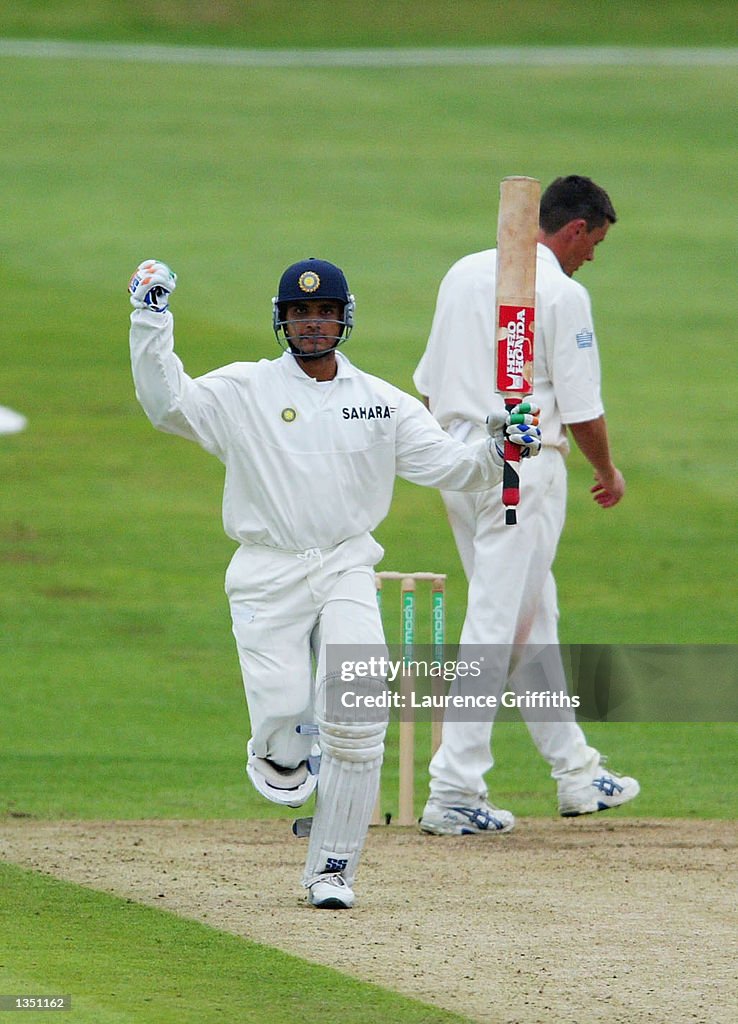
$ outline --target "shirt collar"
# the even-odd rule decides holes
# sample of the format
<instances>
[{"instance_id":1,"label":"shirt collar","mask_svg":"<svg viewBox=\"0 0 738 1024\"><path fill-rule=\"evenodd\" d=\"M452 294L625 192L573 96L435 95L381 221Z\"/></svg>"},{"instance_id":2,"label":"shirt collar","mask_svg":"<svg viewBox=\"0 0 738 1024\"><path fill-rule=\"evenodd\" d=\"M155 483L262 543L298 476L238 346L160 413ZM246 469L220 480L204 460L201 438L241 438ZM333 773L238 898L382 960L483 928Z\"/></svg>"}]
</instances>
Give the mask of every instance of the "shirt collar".
<instances>
[{"instance_id":1,"label":"shirt collar","mask_svg":"<svg viewBox=\"0 0 738 1024\"><path fill-rule=\"evenodd\" d=\"M537 245L537 257L560 269L562 269L558 259L551 249L543 243L538 242Z\"/></svg>"},{"instance_id":2,"label":"shirt collar","mask_svg":"<svg viewBox=\"0 0 738 1024\"><path fill-rule=\"evenodd\" d=\"M305 380L313 380L304 371L300 366L295 357L289 352L285 351L279 359L286 373L293 378ZM336 352L337 368L337 372L333 380L352 377L357 373L356 369L346 357L340 352Z\"/></svg>"}]
</instances>

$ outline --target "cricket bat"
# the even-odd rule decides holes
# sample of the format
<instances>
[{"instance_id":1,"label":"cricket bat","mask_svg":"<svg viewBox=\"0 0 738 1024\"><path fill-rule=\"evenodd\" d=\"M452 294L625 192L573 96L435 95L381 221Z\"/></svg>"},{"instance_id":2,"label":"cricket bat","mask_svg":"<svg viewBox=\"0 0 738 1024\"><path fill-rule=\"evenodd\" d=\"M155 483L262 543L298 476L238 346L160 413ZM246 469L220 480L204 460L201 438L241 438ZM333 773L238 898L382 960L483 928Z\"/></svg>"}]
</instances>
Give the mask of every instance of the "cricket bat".
<instances>
[{"instance_id":1,"label":"cricket bat","mask_svg":"<svg viewBox=\"0 0 738 1024\"><path fill-rule=\"evenodd\" d=\"M540 181L526 176L508 176L501 181L498 219L495 312L496 338L496 390L503 398L508 411L532 393L533 380L536 255L536 240L539 223ZM505 441L502 493L506 524L513 525L517 522L517 506L519 502L519 472L520 448L511 442Z\"/></svg>"}]
</instances>

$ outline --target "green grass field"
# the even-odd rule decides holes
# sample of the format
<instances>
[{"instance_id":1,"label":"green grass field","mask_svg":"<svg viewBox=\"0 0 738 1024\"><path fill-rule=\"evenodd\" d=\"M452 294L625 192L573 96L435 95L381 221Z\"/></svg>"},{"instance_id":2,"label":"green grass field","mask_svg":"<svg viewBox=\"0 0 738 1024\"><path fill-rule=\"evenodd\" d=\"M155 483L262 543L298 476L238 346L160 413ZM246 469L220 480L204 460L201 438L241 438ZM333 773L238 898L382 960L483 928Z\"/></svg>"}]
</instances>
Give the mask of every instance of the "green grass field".
<instances>
[{"instance_id":1,"label":"green grass field","mask_svg":"<svg viewBox=\"0 0 738 1024\"><path fill-rule=\"evenodd\" d=\"M349 358L407 389L429 327L437 284L453 259L494 243L497 184L505 174L588 173L608 187L620 218L594 263L580 272L594 299L612 444L630 487L622 506L605 513L588 499L589 471L576 453L570 461L569 518L556 565L563 642L733 644L736 618L735 358L729 314L733 292L736 67L259 69L0 57L3 137L0 167L6 202L0 282L4 300L0 401L28 415L28 431L0 439L0 661L0 813L46 818L263 817L276 812L247 790L242 765L247 723L221 578L233 548L220 528L221 467L193 445L154 433L134 399L127 356L127 278L142 257L160 256L181 275L174 305L181 356L193 375L234 359L275 355L269 303L283 266L305 255L321 255L344 266L359 305ZM325 26L342 4L288 5L219 3L200 21L193 5L171 1L142 22L123 17L120 4L18 3L0 19L0 36L285 47L534 44L724 45L731 21L729 4L620 4L603 19L592 3L460 3L452 26L446 4L399 4ZM588 725L587 735L644 784L634 815L730 817L736 813L734 723ZM465 586L438 495L399 483L391 515L378 531L387 567L432 568L449 573L449 634L459 635ZM76 913L52 925L82 944L88 918L103 935L118 914L129 913L141 950L158 928L189 951L212 942L214 962L245 955L246 943L76 891ZM495 798L522 815L553 813L551 784L522 727L513 722L496 733ZM34 931L0 969L0 988L81 987L84 974L61 973ZM174 1020L168 995L132 1016L88 987L91 1001L73 1020ZM337 1001L320 1019L376 1020L375 997L332 979ZM18 904L30 917L46 883L9 870L3 910ZM206 998L188 1020L222 1019ZM417 799L423 800L426 757L419 752ZM194 977L185 954L176 985Z\"/></svg>"},{"instance_id":2,"label":"green grass field","mask_svg":"<svg viewBox=\"0 0 738 1024\"><path fill-rule=\"evenodd\" d=\"M2 34L9 37L172 42L185 44L245 47L354 47L438 45L442 46L595 44L689 46L724 46L734 39L734 6L727 0L676 0L667 7L656 0L622 0L603 17L603 4L574 0L456 0L452 9L436 0L420 5L411 0L398 0L390 5L364 7L359 18L352 0L316 0L297 6L286 0L222 0L205 6L189 0L168 0L148 9L106 0L87 5L77 0L17 0L2 16Z\"/></svg>"},{"instance_id":3,"label":"green grass field","mask_svg":"<svg viewBox=\"0 0 738 1024\"><path fill-rule=\"evenodd\" d=\"M266 1020L320 1020L330 1024L401 1019L409 1024L461 1024L464 1018L428 1006L287 955L178 917L0 863L0 882L5 899L0 904L0 918L5 936L17 935L17 939L4 944L0 977L3 993L41 993L72 996L70 1019L77 1024L198 1024L210 1020L236 1020L251 1024ZM23 932L18 933L18 921L23 920Z\"/></svg>"}]
</instances>

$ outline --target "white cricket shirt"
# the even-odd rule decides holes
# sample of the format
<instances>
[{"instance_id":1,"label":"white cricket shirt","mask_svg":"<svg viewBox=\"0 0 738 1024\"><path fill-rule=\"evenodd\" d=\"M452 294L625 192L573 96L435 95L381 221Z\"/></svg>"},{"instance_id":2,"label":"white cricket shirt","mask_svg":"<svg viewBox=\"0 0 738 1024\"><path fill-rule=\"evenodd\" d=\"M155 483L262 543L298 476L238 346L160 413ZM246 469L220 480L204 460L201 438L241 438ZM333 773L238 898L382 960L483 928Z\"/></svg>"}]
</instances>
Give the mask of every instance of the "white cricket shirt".
<instances>
[{"instance_id":1,"label":"white cricket shirt","mask_svg":"<svg viewBox=\"0 0 738 1024\"><path fill-rule=\"evenodd\" d=\"M441 283L428 344L412 378L419 393L429 398L430 409L442 427L463 438L462 422L482 426L491 409L504 409L504 402L496 392L495 309L496 249L467 255L452 266ZM568 452L565 424L594 420L604 413L600 392L600 365L588 290L565 274L552 251L545 245L537 244L534 376L532 400L540 406L543 444Z\"/></svg>"},{"instance_id":2,"label":"white cricket shirt","mask_svg":"<svg viewBox=\"0 0 738 1024\"><path fill-rule=\"evenodd\" d=\"M195 441L225 464L223 519L226 534L240 543L264 545L292 551L326 548L374 529L388 514L396 475L414 483L450 490L486 490L502 479L497 454L487 438L469 447L449 437L420 402L381 379L358 370L339 352L337 377L329 383L318 382L306 375L289 352L274 360L234 363L192 380L174 351L172 314L135 310L131 316L130 340L132 367L137 396L154 427Z\"/></svg>"}]
</instances>

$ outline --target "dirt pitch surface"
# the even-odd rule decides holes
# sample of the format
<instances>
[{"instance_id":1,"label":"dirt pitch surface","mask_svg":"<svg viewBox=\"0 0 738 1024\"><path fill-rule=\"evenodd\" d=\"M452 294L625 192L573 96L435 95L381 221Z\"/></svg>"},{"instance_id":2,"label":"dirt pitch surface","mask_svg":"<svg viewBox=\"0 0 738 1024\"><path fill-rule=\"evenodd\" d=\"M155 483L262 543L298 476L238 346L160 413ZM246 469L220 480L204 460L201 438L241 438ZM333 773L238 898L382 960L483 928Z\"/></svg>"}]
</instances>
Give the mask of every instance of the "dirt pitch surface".
<instances>
[{"instance_id":1,"label":"dirt pitch surface","mask_svg":"<svg viewBox=\"0 0 738 1024\"><path fill-rule=\"evenodd\" d=\"M218 821L48 822L6 819L0 822L0 855L3 859L122 897L130 898L289 952L489 1024L732 1024L736 1019L736 825L726 822L592 818L519 821L512 835L483 838L426 837L411 829L372 828L357 883L357 905L353 911L318 911L307 906L299 881L306 845L291 836L289 822Z\"/></svg>"}]
</instances>

